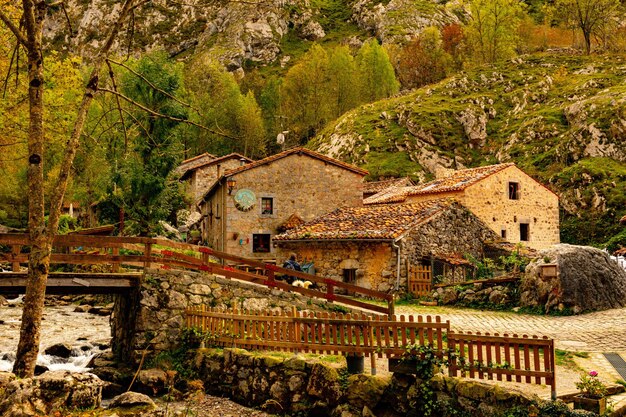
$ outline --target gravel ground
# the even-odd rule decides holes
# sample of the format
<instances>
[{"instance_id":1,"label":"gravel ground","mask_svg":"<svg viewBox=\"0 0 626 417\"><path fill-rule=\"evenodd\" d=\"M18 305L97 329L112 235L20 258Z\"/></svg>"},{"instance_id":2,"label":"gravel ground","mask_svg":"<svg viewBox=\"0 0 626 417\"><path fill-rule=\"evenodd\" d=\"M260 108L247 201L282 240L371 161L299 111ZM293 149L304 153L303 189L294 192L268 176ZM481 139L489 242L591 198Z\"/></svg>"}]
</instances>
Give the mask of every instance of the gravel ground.
<instances>
[{"instance_id":1,"label":"gravel ground","mask_svg":"<svg viewBox=\"0 0 626 417\"><path fill-rule=\"evenodd\" d=\"M245 407L225 398L217 397L206 395L202 395L201 397L183 402L178 402L167 404L167 415L182 417L271 417L271 415L261 411ZM165 404L160 404L161 409L165 408Z\"/></svg>"}]
</instances>

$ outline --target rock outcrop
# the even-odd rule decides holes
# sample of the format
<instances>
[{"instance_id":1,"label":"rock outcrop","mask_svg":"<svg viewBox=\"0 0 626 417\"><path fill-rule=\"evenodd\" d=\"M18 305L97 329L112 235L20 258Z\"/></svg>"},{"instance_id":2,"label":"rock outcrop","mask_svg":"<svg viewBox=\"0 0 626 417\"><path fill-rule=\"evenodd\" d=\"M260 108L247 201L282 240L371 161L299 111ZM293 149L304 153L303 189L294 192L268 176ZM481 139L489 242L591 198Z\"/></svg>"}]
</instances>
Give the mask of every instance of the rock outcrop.
<instances>
[{"instance_id":1,"label":"rock outcrop","mask_svg":"<svg viewBox=\"0 0 626 417\"><path fill-rule=\"evenodd\" d=\"M520 289L522 306L543 306L547 312L551 310L569 308L576 314L585 311L602 310L626 306L626 272L603 251L589 247L561 244L540 252L540 257L529 264L526 268ZM541 272L545 264L556 264L558 268L558 275L551 277Z\"/></svg>"},{"instance_id":2,"label":"rock outcrop","mask_svg":"<svg viewBox=\"0 0 626 417\"><path fill-rule=\"evenodd\" d=\"M71 373L67 371L49 371L38 377L21 379L0 378L0 415L15 417L31 417L37 415L48 415L51 411L70 408L94 408L100 406L103 382L93 374L83 373Z\"/></svg>"}]
</instances>

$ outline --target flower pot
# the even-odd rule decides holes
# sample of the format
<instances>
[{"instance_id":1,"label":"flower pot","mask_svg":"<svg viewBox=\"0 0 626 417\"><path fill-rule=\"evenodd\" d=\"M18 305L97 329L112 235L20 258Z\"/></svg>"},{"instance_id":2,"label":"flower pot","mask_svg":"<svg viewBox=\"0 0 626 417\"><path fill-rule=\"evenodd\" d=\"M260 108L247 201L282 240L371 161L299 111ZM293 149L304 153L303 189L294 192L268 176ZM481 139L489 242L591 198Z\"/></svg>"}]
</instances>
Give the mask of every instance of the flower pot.
<instances>
[{"instance_id":1,"label":"flower pot","mask_svg":"<svg viewBox=\"0 0 626 417\"><path fill-rule=\"evenodd\" d=\"M591 398L587 398L580 395L574 397L574 409L579 409L593 412L597 414L601 414L606 411L606 397L598 398L599 399Z\"/></svg>"},{"instance_id":2,"label":"flower pot","mask_svg":"<svg viewBox=\"0 0 626 417\"><path fill-rule=\"evenodd\" d=\"M348 354L346 357L347 365L347 369L349 374L360 374L364 373L364 356L357 356L354 354Z\"/></svg>"}]
</instances>

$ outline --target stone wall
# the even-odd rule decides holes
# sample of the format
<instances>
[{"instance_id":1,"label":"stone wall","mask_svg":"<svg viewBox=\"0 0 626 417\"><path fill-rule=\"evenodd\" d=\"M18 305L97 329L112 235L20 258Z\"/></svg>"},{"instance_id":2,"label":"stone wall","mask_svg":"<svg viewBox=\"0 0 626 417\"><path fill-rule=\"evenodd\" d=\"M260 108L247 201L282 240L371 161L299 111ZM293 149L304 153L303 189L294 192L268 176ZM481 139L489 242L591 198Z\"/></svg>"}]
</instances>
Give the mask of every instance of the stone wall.
<instances>
[{"instance_id":1,"label":"stone wall","mask_svg":"<svg viewBox=\"0 0 626 417\"><path fill-rule=\"evenodd\" d=\"M203 214L207 215L205 222L206 235L202 237L214 248L235 255L251 258L273 259L278 257L270 244L270 252L253 252L253 234L268 234L274 237L278 232L278 227L284 224L293 213L307 221L341 206L356 206L362 204L362 187L363 175L305 154L295 153L261 166L235 174L236 185L230 196L225 190L225 186L221 185L203 206ZM242 189L251 190L255 196L255 205L248 211L242 211L236 208L233 197ZM261 214L261 201L264 197L273 199L273 214Z\"/></svg>"},{"instance_id":2,"label":"stone wall","mask_svg":"<svg viewBox=\"0 0 626 417\"><path fill-rule=\"evenodd\" d=\"M188 184L188 194L193 197L194 208L195 210L195 204L208 190L219 177L224 174L225 171L235 169L241 165L239 159L241 156L235 154L232 158L223 160L223 161L198 168L192 173L191 178Z\"/></svg>"},{"instance_id":3,"label":"stone wall","mask_svg":"<svg viewBox=\"0 0 626 417\"><path fill-rule=\"evenodd\" d=\"M276 310L291 311L292 307L302 310L324 311L331 310L336 307L320 299L315 299L293 293L289 293L275 289L271 290L264 286L235 281L206 274L184 271L165 271L153 269L145 273L140 290L132 294L120 296L116 299L112 320L112 348L117 357L124 361L132 361L139 357L143 349L148 348L154 352L174 349L178 344L180 333L183 327L186 308L204 304L212 307L257 310Z\"/></svg>"},{"instance_id":4,"label":"stone wall","mask_svg":"<svg viewBox=\"0 0 626 417\"><path fill-rule=\"evenodd\" d=\"M514 243L520 242L520 224L525 223L529 225L529 241L522 244L535 249L543 249L559 242L559 200L556 195L515 166L511 166L484 179L469 187L465 191L412 196L407 199L407 203L423 201L443 197L453 197L459 201L496 233L501 236L502 230L506 231L506 241ZM517 182L520 186L519 200L510 200L508 194L508 182Z\"/></svg>"},{"instance_id":5,"label":"stone wall","mask_svg":"<svg viewBox=\"0 0 626 417\"><path fill-rule=\"evenodd\" d=\"M241 349L226 349L222 350L205 349L197 351L195 366L209 393L229 397L242 404L260 408L268 412L286 415L343 417L372 416L399 417L424 415L424 402L432 399L432 415L469 415L476 417L506 415L506 411L514 407L526 409L538 400L522 393L475 381L437 375L428 381L421 381L413 375L395 374L385 377L365 375L348 375L343 364L329 364L304 359L298 356L286 356L254 354Z\"/></svg>"},{"instance_id":6,"label":"stone wall","mask_svg":"<svg viewBox=\"0 0 626 417\"><path fill-rule=\"evenodd\" d=\"M343 280L343 269L356 269L356 285L385 292L394 290L397 282L397 251L392 246L391 241L355 241L321 241L301 242L277 241L279 259L286 258L290 252L295 252L301 262L313 261L318 275L338 280ZM466 209L458 204L454 204L443 212L430 219L426 223L416 226L399 241L401 245L399 291L404 292L407 288L407 271L414 265L419 265L424 261L436 256L455 254L461 256L469 254L479 258L483 255L483 242L499 238L486 225Z\"/></svg>"}]
</instances>

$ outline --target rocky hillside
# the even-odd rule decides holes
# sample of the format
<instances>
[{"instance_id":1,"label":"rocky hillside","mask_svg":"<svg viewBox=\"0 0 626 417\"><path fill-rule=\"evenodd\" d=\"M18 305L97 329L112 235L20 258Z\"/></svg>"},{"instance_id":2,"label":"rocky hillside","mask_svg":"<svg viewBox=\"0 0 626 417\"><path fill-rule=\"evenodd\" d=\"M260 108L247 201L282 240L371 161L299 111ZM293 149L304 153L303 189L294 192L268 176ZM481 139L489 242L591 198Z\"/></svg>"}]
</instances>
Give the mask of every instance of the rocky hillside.
<instances>
[{"instance_id":1,"label":"rocky hillside","mask_svg":"<svg viewBox=\"0 0 626 417\"><path fill-rule=\"evenodd\" d=\"M359 42L368 37L375 36L387 43L420 32L424 27L458 21L458 17L451 10L462 10L433 0L393 0L380 2L375 0L281 0L231 2L226 0L189 0L182 2L171 0L154 0L137 11L133 28L117 45L118 52L136 54L153 49L163 48L173 56L209 50L231 70L250 64L285 64L293 61L309 47L312 41L326 43ZM50 14L45 33L47 39L58 46L62 45L79 54L87 55L99 46L121 3L104 0L87 1L69 0L67 9L74 36L69 36L65 16L59 6Z\"/></svg>"},{"instance_id":2,"label":"rocky hillside","mask_svg":"<svg viewBox=\"0 0 626 417\"><path fill-rule=\"evenodd\" d=\"M626 233L617 220L626 213L626 68L626 59L622 56L606 56L584 57L566 54L546 54L520 57L497 66L485 67L466 73L461 73L438 84L353 110L329 126L309 145L313 148L357 164L369 170L373 178L407 175L419 180L430 179L451 169L501 162L514 161L523 169L558 192L563 210L562 241L569 242L603 244L616 235L626 244Z\"/></svg>"}]
</instances>

